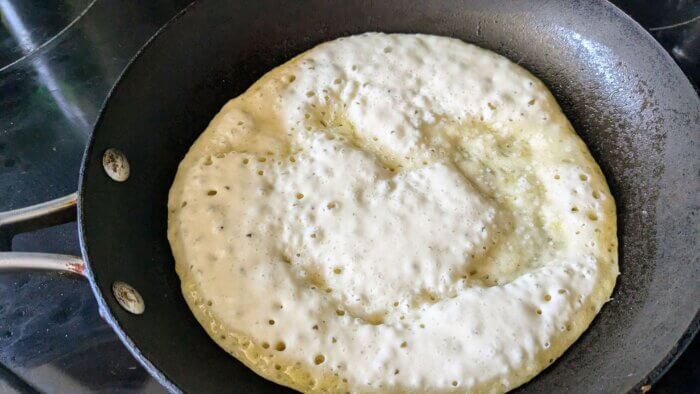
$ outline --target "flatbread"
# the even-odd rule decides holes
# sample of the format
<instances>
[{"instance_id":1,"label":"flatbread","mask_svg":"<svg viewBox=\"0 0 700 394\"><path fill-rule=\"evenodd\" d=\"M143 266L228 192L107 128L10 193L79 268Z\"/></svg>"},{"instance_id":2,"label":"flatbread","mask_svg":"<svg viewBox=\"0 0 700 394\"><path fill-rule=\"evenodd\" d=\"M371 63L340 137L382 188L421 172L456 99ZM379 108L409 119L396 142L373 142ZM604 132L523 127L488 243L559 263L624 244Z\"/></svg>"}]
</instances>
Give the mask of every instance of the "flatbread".
<instances>
[{"instance_id":1,"label":"flatbread","mask_svg":"<svg viewBox=\"0 0 700 394\"><path fill-rule=\"evenodd\" d=\"M578 338L611 295L618 273L615 205L601 171L543 83L507 58L455 39L424 35L367 33L321 44L266 74L245 93L227 103L183 158L169 194L168 234L184 296L195 316L217 344L263 377L304 392L504 392L524 383L553 362Z\"/></svg>"}]
</instances>

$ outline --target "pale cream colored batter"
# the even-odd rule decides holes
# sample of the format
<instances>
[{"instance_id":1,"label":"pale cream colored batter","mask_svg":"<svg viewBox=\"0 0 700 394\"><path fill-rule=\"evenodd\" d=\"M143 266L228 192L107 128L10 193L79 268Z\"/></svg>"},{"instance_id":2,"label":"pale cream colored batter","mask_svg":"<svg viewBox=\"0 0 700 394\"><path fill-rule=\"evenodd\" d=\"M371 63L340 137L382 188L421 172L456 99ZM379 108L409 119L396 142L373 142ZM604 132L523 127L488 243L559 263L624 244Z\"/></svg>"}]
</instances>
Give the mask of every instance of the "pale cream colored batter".
<instances>
[{"instance_id":1,"label":"pale cream colored batter","mask_svg":"<svg viewBox=\"0 0 700 394\"><path fill-rule=\"evenodd\" d=\"M207 332L222 347L263 377L302 391L503 392L520 385L545 368L580 336L611 294L618 273L615 206L602 173L544 85L525 70L501 56L455 39L433 36L367 33L321 44L268 73L243 94L227 103L192 147L181 164L170 192L168 233L186 301Z\"/></svg>"}]
</instances>

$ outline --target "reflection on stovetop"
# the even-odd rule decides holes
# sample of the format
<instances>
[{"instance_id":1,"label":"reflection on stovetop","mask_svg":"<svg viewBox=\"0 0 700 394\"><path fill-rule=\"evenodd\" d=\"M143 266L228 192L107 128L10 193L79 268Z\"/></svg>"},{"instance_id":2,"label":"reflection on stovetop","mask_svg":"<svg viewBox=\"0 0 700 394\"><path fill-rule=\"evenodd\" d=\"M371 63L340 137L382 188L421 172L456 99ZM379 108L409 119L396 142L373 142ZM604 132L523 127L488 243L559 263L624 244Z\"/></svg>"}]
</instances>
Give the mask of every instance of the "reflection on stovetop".
<instances>
[{"instance_id":1,"label":"reflection on stovetop","mask_svg":"<svg viewBox=\"0 0 700 394\"><path fill-rule=\"evenodd\" d=\"M156 30L190 2L186 0L163 0L144 2L115 2L104 0L46 0L24 1L0 0L0 109L0 211L22 207L64 195L76 190L81 155L93 124L107 93L130 59ZM0 273L0 392L27 391L74 392L162 392L162 388L143 370L100 317L88 284L81 278L47 273ZM613 1L651 31L697 85L700 80L700 2L689 0ZM68 224L14 237L13 250L60 253L80 255L76 224ZM679 362L653 389L658 393L689 392L700 389L696 341Z\"/></svg>"}]
</instances>

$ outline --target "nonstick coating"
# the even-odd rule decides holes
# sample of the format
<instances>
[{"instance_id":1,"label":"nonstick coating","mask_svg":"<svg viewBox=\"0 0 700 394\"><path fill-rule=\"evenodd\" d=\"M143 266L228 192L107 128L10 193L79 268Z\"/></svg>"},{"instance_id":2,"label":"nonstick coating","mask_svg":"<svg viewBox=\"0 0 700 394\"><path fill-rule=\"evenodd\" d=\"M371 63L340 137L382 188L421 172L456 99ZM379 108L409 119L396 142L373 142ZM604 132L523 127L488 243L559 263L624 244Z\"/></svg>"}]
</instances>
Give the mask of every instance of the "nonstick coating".
<instances>
[{"instance_id":1,"label":"nonstick coating","mask_svg":"<svg viewBox=\"0 0 700 394\"><path fill-rule=\"evenodd\" d=\"M683 74L656 42L630 19L608 3L596 1L349 1L207 1L192 5L161 32L132 63L108 99L85 156L80 190L79 219L84 258L88 262L91 282L104 315L141 362L170 389L199 392L284 390L256 376L213 343L191 314L182 297L166 235L167 194L178 165L188 148L226 101L238 95L267 71L320 42L346 35L369 31L426 33L450 36L496 51L529 69L548 85L601 166L618 204L621 273L612 301L605 306L588 331L557 362L520 390L527 392L623 392L657 379L697 329L700 291L698 284L698 229L699 161L698 148L700 100ZM112 182L102 171L101 156L109 146L124 150L131 164L131 176L125 183ZM125 281L141 292L146 304L145 314L136 317L121 309L110 292L115 280Z\"/></svg>"}]
</instances>

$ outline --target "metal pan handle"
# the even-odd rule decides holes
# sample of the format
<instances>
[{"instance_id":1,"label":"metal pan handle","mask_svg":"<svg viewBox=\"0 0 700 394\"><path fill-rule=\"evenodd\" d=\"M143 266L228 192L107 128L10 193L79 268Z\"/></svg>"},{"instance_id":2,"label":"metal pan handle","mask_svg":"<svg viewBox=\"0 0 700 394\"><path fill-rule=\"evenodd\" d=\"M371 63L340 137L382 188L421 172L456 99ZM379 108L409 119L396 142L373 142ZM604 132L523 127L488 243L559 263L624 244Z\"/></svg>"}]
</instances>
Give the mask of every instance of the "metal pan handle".
<instances>
[{"instance_id":1,"label":"metal pan handle","mask_svg":"<svg viewBox=\"0 0 700 394\"><path fill-rule=\"evenodd\" d=\"M76 221L77 192L66 196L28 207L0 213L0 271L21 270L27 269L61 271L84 275L84 264L81 257L55 254L11 252L11 239L17 234L56 225Z\"/></svg>"}]
</instances>

